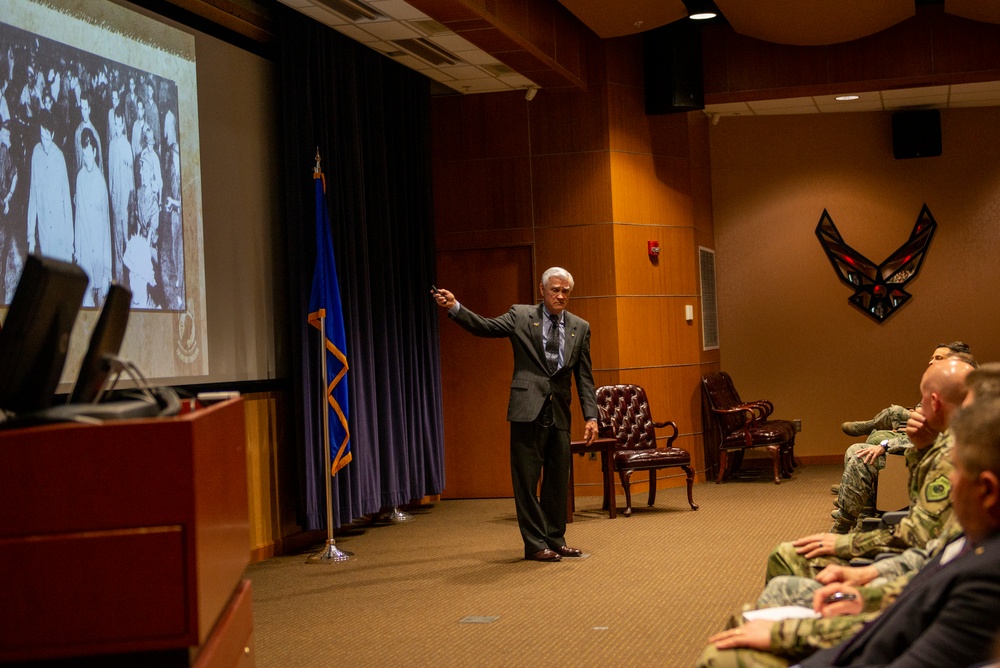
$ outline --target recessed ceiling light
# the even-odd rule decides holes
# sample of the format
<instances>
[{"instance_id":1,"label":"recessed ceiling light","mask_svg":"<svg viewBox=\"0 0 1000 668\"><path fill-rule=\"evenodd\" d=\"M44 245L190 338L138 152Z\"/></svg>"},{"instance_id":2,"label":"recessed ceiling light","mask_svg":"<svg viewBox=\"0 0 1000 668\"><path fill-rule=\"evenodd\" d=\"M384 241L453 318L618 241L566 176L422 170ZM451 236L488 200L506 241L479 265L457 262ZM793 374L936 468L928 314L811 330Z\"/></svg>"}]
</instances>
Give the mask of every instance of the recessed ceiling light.
<instances>
[{"instance_id":1,"label":"recessed ceiling light","mask_svg":"<svg viewBox=\"0 0 1000 668\"><path fill-rule=\"evenodd\" d=\"M848 101L860 99L858 95L842 95L835 98L838 101Z\"/></svg>"},{"instance_id":2,"label":"recessed ceiling light","mask_svg":"<svg viewBox=\"0 0 1000 668\"><path fill-rule=\"evenodd\" d=\"M718 11L714 4L713 0L683 0L688 10L688 15L690 19L699 20L705 20L714 18L718 15Z\"/></svg>"}]
</instances>

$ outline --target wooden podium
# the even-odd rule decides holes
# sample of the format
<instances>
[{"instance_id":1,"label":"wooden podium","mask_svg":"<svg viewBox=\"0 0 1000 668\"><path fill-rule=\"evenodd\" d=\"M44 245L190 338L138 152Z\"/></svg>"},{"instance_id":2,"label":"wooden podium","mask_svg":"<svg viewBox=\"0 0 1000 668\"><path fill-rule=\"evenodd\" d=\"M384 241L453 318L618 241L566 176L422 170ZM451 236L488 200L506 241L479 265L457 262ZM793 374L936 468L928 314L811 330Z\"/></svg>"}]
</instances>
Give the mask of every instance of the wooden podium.
<instances>
[{"instance_id":1,"label":"wooden podium","mask_svg":"<svg viewBox=\"0 0 1000 668\"><path fill-rule=\"evenodd\" d=\"M101 425L61 424L0 432L0 656L0 662L89 657L103 665L252 665L252 614L249 582L240 581L250 558L243 405L239 398L175 417L106 422Z\"/></svg>"}]
</instances>

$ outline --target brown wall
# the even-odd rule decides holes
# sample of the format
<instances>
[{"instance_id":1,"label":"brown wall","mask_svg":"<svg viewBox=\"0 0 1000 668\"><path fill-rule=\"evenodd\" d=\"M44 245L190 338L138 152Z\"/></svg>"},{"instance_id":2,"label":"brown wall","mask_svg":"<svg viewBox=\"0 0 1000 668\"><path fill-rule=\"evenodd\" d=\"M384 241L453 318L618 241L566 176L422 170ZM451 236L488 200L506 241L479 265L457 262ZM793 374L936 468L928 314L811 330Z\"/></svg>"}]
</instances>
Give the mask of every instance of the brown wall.
<instances>
[{"instance_id":1,"label":"brown wall","mask_svg":"<svg viewBox=\"0 0 1000 668\"><path fill-rule=\"evenodd\" d=\"M838 457L853 440L839 431L841 421L868 417L890 403L914 405L920 376L936 342L965 339L981 361L1000 360L996 328L1000 313L992 291L1000 287L997 253L1000 242L1000 141L1000 107L942 110L942 156L896 161L892 156L889 113L855 113L735 118L723 118L710 132L722 367L732 375L744 398L765 397L774 400L777 417L803 419L803 430L796 442L797 455ZM846 242L874 262L881 262L907 239L925 202L939 225L919 275L905 287L914 297L880 325L846 301L853 291L839 281L814 232L823 210L827 209Z\"/></svg>"},{"instance_id":2,"label":"brown wall","mask_svg":"<svg viewBox=\"0 0 1000 668\"><path fill-rule=\"evenodd\" d=\"M706 118L701 113L651 117L644 114L639 39L607 41L589 74L590 92L541 93L530 103L520 93L440 98L433 100L435 219L437 233L439 286L453 290L463 304L489 317L501 314L514 299L535 301L539 273L553 264L568 268L577 279L570 310L591 322L594 371L597 385L630 381L647 387L656 420L675 419L682 435L675 445L688 448L703 469L698 379L705 364L715 368L719 353L701 354L700 322L685 323L684 306L690 303L699 314L697 245L713 246ZM453 330L442 313L442 340L447 496L508 496L506 400L512 368L507 342L480 341ZM599 464L578 459L575 473L580 493L601 493ZM654 262L647 254L647 240L658 240L664 252ZM573 437L582 434L581 417L576 408Z\"/></svg>"}]
</instances>

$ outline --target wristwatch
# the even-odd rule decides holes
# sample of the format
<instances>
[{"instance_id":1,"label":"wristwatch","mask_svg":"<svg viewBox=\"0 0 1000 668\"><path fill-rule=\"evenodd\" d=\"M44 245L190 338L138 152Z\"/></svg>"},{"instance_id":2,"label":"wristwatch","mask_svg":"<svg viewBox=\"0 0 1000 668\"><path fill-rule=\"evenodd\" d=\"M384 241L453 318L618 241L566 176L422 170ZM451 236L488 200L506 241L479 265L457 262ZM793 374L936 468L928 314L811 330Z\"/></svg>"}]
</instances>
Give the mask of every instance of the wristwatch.
<instances>
[{"instance_id":1,"label":"wristwatch","mask_svg":"<svg viewBox=\"0 0 1000 668\"><path fill-rule=\"evenodd\" d=\"M887 452L889 448L889 439L885 439L879 443L880 447L882 447L885 454Z\"/></svg>"}]
</instances>

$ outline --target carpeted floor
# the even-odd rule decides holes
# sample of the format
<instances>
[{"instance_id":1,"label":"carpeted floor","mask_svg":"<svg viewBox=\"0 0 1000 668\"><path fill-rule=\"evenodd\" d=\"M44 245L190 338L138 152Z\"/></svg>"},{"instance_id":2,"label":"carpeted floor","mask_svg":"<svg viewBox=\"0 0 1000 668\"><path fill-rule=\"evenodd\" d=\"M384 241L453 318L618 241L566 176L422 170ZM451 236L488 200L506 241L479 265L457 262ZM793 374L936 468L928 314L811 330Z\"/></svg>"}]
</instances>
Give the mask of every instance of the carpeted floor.
<instances>
[{"instance_id":1,"label":"carpeted floor","mask_svg":"<svg viewBox=\"0 0 1000 668\"><path fill-rule=\"evenodd\" d=\"M682 487L658 491L655 508L647 508L645 494L633 495L634 516L609 520L597 497L577 497L577 513L567 532L567 542L591 556L552 564L524 561L511 499L445 501L412 511L413 521L346 529L336 537L338 548L355 553L352 561L307 565L306 553L269 559L251 566L246 575L252 580L256 665L263 668L303 666L619 666L691 666L709 635L720 628L726 616L762 589L765 556L777 542L831 528L832 484L839 481L841 466L805 466L778 487L765 476L718 485L707 483L694 486L697 511L690 510Z\"/></svg>"}]
</instances>

